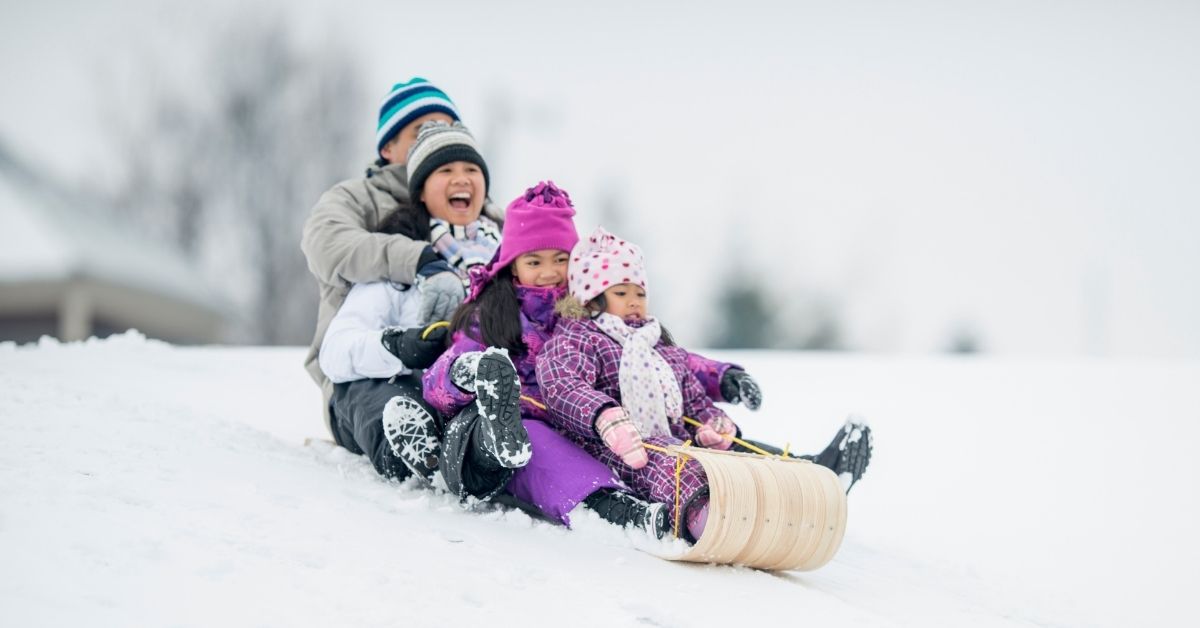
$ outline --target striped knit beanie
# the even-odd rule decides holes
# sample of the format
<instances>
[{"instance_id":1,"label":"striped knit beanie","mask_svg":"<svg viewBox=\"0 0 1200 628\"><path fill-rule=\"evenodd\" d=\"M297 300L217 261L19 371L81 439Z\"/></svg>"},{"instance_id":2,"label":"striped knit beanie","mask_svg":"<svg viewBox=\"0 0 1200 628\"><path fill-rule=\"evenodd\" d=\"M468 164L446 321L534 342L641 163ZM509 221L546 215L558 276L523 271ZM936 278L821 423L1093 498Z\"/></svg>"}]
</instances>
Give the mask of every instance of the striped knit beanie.
<instances>
[{"instance_id":1,"label":"striped knit beanie","mask_svg":"<svg viewBox=\"0 0 1200 628\"><path fill-rule=\"evenodd\" d=\"M417 138L407 154L407 167L409 175L409 188L413 199L419 199L426 179L438 168L446 164L457 161L464 161L473 163L481 168L485 183L484 194L486 198L490 180L486 163L478 151L474 138L468 129L460 122L448 124L442 121L429 121L421 125Z\"/></svg>"},{"instance_id":2,"label":"striped knit beanie","mask_svg":"<svg viewBox=\"0 0 1200 628\"><path fill-rule=\"evenodd\" d=\"M446 114L456 121L460 119L457 109L449 97L441 90L423 78L416 77L405 83L396 83L382 101L380 109L377 131L377 152L382 151L385 145L410 123L420 117L431 113L440 112Z\"/></svg>"}]
</instances>

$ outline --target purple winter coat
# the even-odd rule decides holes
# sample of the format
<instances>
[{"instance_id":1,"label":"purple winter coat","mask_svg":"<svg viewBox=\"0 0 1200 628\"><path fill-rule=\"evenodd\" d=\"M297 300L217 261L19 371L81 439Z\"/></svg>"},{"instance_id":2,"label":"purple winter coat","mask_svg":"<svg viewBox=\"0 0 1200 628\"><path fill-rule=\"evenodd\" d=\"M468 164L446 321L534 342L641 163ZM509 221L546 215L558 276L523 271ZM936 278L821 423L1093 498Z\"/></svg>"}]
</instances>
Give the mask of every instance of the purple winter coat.
<instances>
[{"instance_id":1,"label":"purple winter coat","mask_svg":"<svg viewBox=\"0 0 1200 628\"><path fill-rule=\"evenodd\" d=\"M517 469L506 488L511 494L569 525L569 512L590 494L601 488L627 489L610 469L543 422L548 414L542 409L522 398L521 409L524 425L529 435L532 455L526 466ZM522 339L530 351L510 354L522 384L522 395L540 401L541 397L534 372L536 355L552 332L557 319L554 309L554 302L565 293L565 288L546 289L516 285L517 294L521 304ZM423 375L424 398L447 417L453 416L475 400L475 394L458 389L449 375L455 359L465 353L484 350L486 346L481 340L477 320L466 333L460 330L454 334L451 345Z\"/></svg>"},{"instance_id":2,"label":"purple winter coat","mask_svg":"<svg viewBox=\"0 0 1200 628\"><path fill-rule=\"evenodd\" d=\"M590 320L564 320L558 323L554 336L547 342L537 360L537 375L548 402L551 424L565 432L591 454L612 469L642 498L668 504L672 517L676 516L675 457L651 449L647 451L649 462L643 469L634 470L606 446L594 430L594 421L604 408L620 405L619 368L622 346ZM655 348L671 368L681 388L684 415L704 423L724 414L712 402L690 365L690 354L680 347L665 345L660 341ZM680 480L680 504L685 506L707 489L707 480L698 462L690 460L685 463ZM694 437L694 429L678 418L669 421L672 435L643 438L645 442L659 446L676 445Z\"/></svg>"},{"instance_id":3,"label":"purple winter coat","mask_svg":"<svg viewBox=\"0 0 1200 628\"><path fill-rule=\"evenodd\" d=\"M534 399L541 403L541 396L535 373L537 355L554 330L558 317L554 310L554 303L566 293L565 287L545 288L529 287L516 284L515 288L521 308L520 316L522 339L529 351L510 354L522 385L522 396ZM473 321L468 330L455 331L450 346L423 375L424 395L429 403L448 416L456 414L465 406L474 402L475 395L459 388L451 381L450 372L455 360L464 353L483 350L488 346L482 342L477 320ZM543 420L547 418L546 411L523 398L521 404L522 417Z\"/></svg>"}]
</instances>

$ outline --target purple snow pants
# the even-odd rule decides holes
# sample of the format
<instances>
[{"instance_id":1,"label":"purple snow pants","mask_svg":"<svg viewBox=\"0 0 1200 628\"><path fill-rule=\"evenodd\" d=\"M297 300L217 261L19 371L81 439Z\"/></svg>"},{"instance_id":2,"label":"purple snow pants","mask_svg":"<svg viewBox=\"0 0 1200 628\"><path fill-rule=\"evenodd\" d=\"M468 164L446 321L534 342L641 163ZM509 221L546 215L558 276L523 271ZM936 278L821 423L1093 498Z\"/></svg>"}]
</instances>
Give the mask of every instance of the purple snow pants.
<instances>
[{"instance_id":1,"label":"purple snow pants","mask_svg":"<svg viewBox=\"0 0 1200 628\"><path fill-rule=\"evenodd\" d=\"M523 424L528 433L532 447L532 455L527 465L517 469L507 486L507 490L516 497L537 507L548 516L556 518L565 524L570 525L568 513L590 494L602 488L610 488L629 491L613 471L590 455L579 446L539 420L524 419Z\"/></svg>"}]
</instances>

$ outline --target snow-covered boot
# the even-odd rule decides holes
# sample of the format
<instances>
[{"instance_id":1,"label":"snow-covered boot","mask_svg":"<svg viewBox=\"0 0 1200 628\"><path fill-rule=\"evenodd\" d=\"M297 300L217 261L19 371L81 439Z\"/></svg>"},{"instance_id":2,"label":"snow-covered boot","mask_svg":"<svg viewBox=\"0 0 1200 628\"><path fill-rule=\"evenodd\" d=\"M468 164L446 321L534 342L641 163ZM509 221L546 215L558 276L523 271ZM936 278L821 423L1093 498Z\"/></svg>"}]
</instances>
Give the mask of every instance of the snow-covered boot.
<instances>
[{"instance_id":1,"label":"snow-covered boot","mask_svg":"<svg viewBox=\"0 0 1200 628\"><path fill-rule=\"evenodd\" d=\"M599 515L602 519L621 527L632 526L650 533L660 540L670 531L667 508L664 504L646 502L631 494L605 487L593 493L584 499L584 504Z\"/></svg>"},{"instance_id":2,"label":"snow-covered boot","mask_svg":"<svg viewBox=\"0 0 1200 628\"><path fill-rule=\"evenodd\" d=\"M854 484L863 476L871 458L873 447L873 439L870 428L864 419L856 415L851 415L826 448L820 453L814 456L801 456L830 469L837 475L847 493Z\"/></svg>"},{"instance_id":3,"label":"snow-covered boot","mask_svg":"<svg viewBox=\"0 0 1200 628\"><path fill-rule=\"evenodd\" d=\"M864 474L871 457L873 446L873 437L869 427L863 418L853 415L846 419L845 425L838 430L830 444L820 453L813 455L799 455L789 452L790 457L808 460L828 468L838 475L843 487L847 492ZM741 443L736 443L730 448L734 451L752 453L766 452L773 455L784 455L784 449L762 442L743 438Z\"/></svg>"},{"instance_id":4,"label":"snow-covered boot","mask_svg":"<svg viewBox=\"0 0 1200 628\"><path fill-rule=\"evenodd\" d=\"M505 351L489 347L479 358L475 373L474 390L481 423L479 436L481 440L480 444L503 468L519 468L528 463L532 453L528 434L522 423L519 402L521 386L515 367Z\"/></svg>"},{"instance_id":5,"label":"snow-covered boot","mask_svg":"<svg viewBox=\"0 0 1200 628\"><path fill-rule=\"evenodd\" d=\"M382 424L385 436L392 451L417 477L430 482L438 468L440 453L440 444L437 434L436 420L421 404L410 398L402 396L395 396L386 403L383 411Z\"/></svg>"},{"instance_id":6,"label":"snow-covered boot","mask_svg":"<svg viewBox=\"0 0 1200 628\"><path fill-rule=\"evenodd\" d=\"M511 478L515 470L501 467L493 454L482 446L482 434L484 422L480 418L478 409L473 403L466 406L447 422L442 439L442 453L440 471L448 491L461 497L471 496L481 500L489 499L501 491Z\"/></svg>"}]
</instances>

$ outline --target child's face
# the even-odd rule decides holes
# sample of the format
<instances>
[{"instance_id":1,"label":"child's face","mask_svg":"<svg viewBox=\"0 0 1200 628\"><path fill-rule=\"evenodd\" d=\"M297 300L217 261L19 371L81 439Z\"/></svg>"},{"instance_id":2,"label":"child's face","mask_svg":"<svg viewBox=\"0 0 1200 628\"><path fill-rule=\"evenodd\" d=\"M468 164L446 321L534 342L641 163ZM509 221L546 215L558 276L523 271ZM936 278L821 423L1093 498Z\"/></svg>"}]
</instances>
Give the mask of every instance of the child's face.
<instances>
[{"instance_id":1,"label":"child's face","mask_svg":"<svg viewBox=\"0 0 1200 628\"><path fill-rule=\"evenodd\" d=\"M606 312L626 320L633 319L640 320L648 316L646 291L640 286L626 283L610 287L604 293L606 305Z\"/></svg>"},{"instance_id":2,"label":"child's face","mask_svg":"<svg viewBox=\"0 0 1200 628\"><path fill-rule=\"evenodd\" d=\"M416 140L420 126L424 123L430 121L440 121L450 124L454 120L448 115L441 112L433 112L419 117L407 125L383 147L379 154L390 164L402 164L407 162L408 151Z\"/></svg>"},{"instance_id":3,"label":"child's face","mask_svg":"<svg viewBox=\"0 0 1200 628\"><path fill-rule=\"evenodd\" d=\"M454 225L466 225L478 219L483 207L486 185L482 171L478 165L465 161L455 161L437 168L428 178L424 184L420 198L433 218L444 220Z\"/></svg>"},{"instance_id":4,"label":"child's face","mask_svg":"<svg viewBox=\"0 0 1200 628\"><path fill-rule=\"evenodd\" d=\"M560 286L566 283L569 253L565 251L554 249L543 249L519 255L513 263L513 273L519 283L523 285L541 287Z\"/></svg>"}]
</instances>

